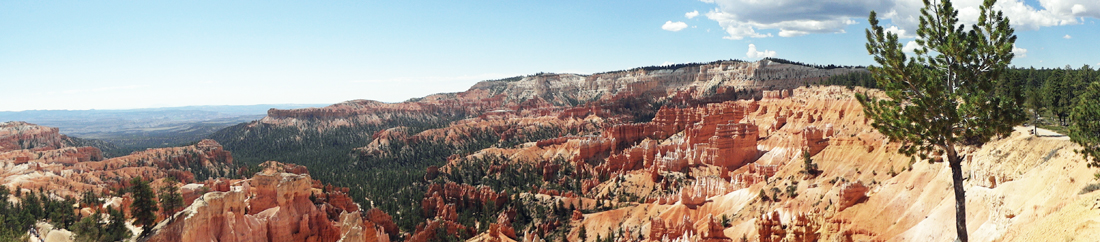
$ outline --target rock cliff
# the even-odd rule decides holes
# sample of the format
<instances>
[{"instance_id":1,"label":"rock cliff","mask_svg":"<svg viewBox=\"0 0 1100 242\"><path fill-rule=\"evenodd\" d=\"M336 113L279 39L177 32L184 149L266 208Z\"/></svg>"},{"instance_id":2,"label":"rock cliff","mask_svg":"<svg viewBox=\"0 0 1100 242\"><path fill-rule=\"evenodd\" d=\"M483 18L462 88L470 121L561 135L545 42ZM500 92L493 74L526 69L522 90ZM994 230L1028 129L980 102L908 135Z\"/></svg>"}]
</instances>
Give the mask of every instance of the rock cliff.
<instances>
[{"instance_id":1,"label":"rock cliff","mask_svg":"<svg viewBox=\"0 0 1100 242\"><path fill-rule=\"evenodd\" d=\"M364 218L356 204L355 210L348 210L326 203L316 203L316 197L324 196L319 189L314 188L314 182L308 174L283 173L278 169L268 168L248 179L234 181L227 191L216 191L205 193L184 210L163 221L156 226L150 236L141 239L145 241L389 241L389 236L385 231L388 226L386 216L372 209Z\"/></svg>"},{"instance_id":2,"label":"rock cliff","mask_svg":"<svg viewBox=\"0 0 1100 242\"><path fill-rule=\"evenodd\" d=\"M57 129L19 122L8 122L0 126L0 138L12 149L0 152L0 185L36 190L46 189L61 197L68 195L76 197L84 191L92 190L98 193L127 186L132 177L142 177L148 180L157 180L168 177L172 177L181 182L195 182L197 173L206 177L228 175L231 171L230 166L233 162L231 154L214 140L204 140L189 146L151 149L135 152L129 155L106 159L98 148L90 147L74 147L68 137L57 133Z\"/></svg>"}]
</instances>

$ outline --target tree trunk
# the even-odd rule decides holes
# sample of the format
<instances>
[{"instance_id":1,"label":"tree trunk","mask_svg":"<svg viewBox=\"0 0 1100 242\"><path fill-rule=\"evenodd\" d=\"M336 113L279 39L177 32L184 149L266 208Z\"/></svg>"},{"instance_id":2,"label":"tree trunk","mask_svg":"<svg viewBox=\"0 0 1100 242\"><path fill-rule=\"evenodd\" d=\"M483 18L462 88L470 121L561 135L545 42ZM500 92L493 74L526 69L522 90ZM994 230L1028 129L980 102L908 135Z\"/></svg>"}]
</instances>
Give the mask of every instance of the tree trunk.
<instances>
[{"instance_id":1,"label":"tree trunk","mask_svg":"<svg viewBox=\"0 0 1100 242\"><path fill-rule=\"evenodd\" d=\"M950 168L951 168L953 184L954 196L956 204L956 227L958 239L957 241L966 242L968 241L967 228L966 224L965 193L963 185L963 179L961 165L962 160L958 155L954 149L951 147L946 149Z\"/></svg>"},{"instance_id":2,"label":"tree trunk","mask_svg":"<svg viewBox=\"0 0 1100 242\"><path fill-rule=\"evenodd\" d=\"M1033 130L1032 135L1037 136L1038 136L1037 129L1037 127L1039 123L1039 117L1037 112L1035 112L1034 115Z\"/></svg>"}]
</instances>

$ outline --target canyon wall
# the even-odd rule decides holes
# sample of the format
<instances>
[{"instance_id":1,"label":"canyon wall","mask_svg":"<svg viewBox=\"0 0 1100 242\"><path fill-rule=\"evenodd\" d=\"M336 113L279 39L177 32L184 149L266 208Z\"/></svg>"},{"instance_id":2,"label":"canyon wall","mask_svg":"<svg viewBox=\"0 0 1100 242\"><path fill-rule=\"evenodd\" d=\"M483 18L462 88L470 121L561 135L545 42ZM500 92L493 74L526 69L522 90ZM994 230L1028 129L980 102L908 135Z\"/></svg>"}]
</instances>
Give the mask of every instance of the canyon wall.
<instances>
[{"instance_id":1,"label":"canyon wall","mask_svg":"<svg viewBox=\"0 0 1100 242\"><path fill-rule=\"evenodd\" d=\"M184 210L159 223L144 241L390 241L385 226L363 218L357 204L353 209L346 209L327 203L315 203L316 197L325 197L320 189L314 188L314 182L308 174L283 173L277 169L268 168L249 179L234 181L226 191L215 191L204 194ZM383 215L369 213L371 218Z\"/></svg>"}]
</instances>

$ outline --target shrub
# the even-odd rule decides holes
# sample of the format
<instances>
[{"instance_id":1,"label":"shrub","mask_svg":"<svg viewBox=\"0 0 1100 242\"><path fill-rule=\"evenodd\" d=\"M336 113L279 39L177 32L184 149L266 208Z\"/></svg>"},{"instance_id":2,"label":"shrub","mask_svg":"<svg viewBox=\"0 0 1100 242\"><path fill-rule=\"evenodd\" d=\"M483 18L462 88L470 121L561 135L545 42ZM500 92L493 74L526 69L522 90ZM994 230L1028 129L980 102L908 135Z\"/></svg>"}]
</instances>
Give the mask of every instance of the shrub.
<instances>
[{"instance_id":1,"label":"shrub","mask_svg":"<svg viewBox=\"0 0 1100 242\"><path fill-rule=\"evenodd\" d=\"M1093 183L1095 184L1090 184L1083 188L1079 194L1084 194L1092 192L1098 190L1100 190L1100 183Z\"/></svg>"}]
</instances>

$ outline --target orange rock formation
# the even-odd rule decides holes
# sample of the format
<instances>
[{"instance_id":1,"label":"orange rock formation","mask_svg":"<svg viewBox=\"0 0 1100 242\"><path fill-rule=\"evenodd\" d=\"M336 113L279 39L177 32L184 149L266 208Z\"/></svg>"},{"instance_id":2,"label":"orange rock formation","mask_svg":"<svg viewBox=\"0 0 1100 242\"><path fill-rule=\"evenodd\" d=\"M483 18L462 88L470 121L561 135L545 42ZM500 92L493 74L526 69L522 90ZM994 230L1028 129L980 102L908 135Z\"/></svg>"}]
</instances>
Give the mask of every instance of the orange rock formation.
<instances>
[{"instance_id":1,"label":"orange rock formation","mask_svg":"<svg viewBox=\"0 0 1100 242\"><path fill-rule=\"evenodd\" d=\"M339 241L389 241L389 236L385 228L388 218L375 212L368 212L368 220L362 220L359 211L348 211L333 207L327 203L315 204L309 196L318 192L308 174L281 173L274 169L268 169L246 180L235 181L227 192L208 192L187 208L156 226L150 237L145 241ZM338 211L337 216L332 216L326 211L332 209Z\"/></svg>"}]
</instances>

